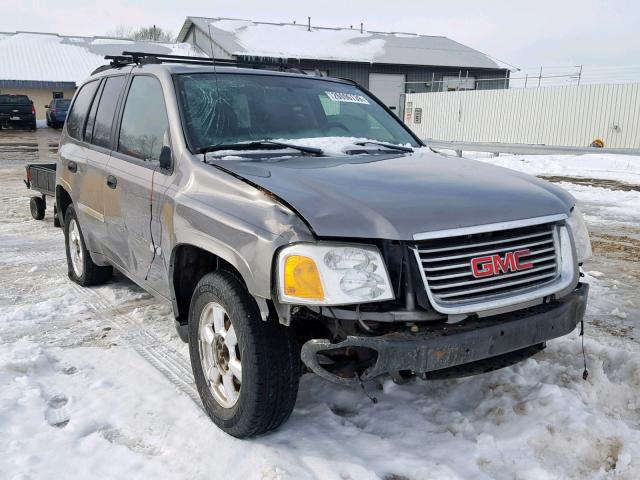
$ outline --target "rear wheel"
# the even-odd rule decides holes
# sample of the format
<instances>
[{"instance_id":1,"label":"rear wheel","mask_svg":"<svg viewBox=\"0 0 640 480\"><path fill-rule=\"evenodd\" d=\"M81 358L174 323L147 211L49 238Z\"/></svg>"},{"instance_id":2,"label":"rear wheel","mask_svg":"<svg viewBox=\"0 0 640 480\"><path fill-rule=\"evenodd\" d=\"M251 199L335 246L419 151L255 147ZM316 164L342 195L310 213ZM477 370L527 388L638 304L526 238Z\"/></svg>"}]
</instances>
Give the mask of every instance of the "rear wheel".
<instances>
[{"instance_id":1,"label":"rear wheel","mask_svg":"<svg viewBox=\"0 0 640 480\"><path fill-rule=\"evenodd\" d=\"M112 275L112 266L99 266L92 261L90 254L85 245L83 234L82 234L73 205L69 205L66 211L64 227L66 252L68 267L68 275L71 280L83 286L87 286L101 284L107 281Z\"/></svg>"},{"instance_id":2,"label":"rear wheel","mask_svg":"<svg viewBox=\"0 0 640 480\"><path fill-rule=\"evenodd\" d=\"M62 226L58 213L57 205L56 207L54 204L54 227L59 228Z\"/></svg>"},{"instance_id":3,"label":"rear wheel","mask_svg":"<svg viewBox=\"0 0 640 480\"><path fill-rule=\"evenodd\" d=\"M32 217L36 220L42 220L45 215L45 204L44 200L40 197L31 197L30 202L30 210Z\"/></svg>"},{"instance_id":4,"label":"rear wheel","mask_svg":"<svg viewBox=\"0 0 640 480\"><path fill-rule=\"evenodd\" d=\"M233 436L243 438L259 435L279 427L290 416L295 404L300 373L300 362L296 339L291 329L276 322L262 320L256 302L239 279L232 272L218 271L204 276L197 285L191 301L189 316L189 348L192 367L197 387L206 412L221 429Z\"/></svg>"}]
</instances>

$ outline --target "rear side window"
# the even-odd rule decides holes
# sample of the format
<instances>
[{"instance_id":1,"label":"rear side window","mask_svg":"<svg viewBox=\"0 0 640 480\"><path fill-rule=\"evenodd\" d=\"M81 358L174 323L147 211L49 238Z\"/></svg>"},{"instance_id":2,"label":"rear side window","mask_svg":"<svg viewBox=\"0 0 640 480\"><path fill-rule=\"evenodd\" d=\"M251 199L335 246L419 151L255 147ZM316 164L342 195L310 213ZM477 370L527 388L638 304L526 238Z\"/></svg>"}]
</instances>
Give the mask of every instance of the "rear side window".
<instances>
[{"instance_id":1,"label":"rear side window","mask_svg":"<svg viewBox=\"0 0 640 480\"><path fill-rule=\"evenodd\" d=\"M89 111L85 126L83 138L85 142L91 142L93 135L94 126L95 122L99 99L104 89L105 82L103 81L97 91L95 95Z\"/></svg>"},{"instance_id":2,"label":"rear side window","mask_svg":"<svg viewBox=\"0 0 640 480\"><path fill-rule=\"evenodd\" d=\"M107 79L101 95L99 104L93 129L93 144L107 148L111 148L111 130L115 111L120 93L125 83L126 76L115 76Z\"/></svg>"},{"instance_id":3,"label":"rear side window","mask_svg":"<svg viewBox=\"0 0 640 480\"><path fill-rule=\"evenodd\" d=\"M32 103L27 96L23 95L0 95L0 103L4 104L17 105L29 105Z\"/></svg>"},{"instance_id":4,"label":"rear side window","mask_svg":"<svg viewBox=\"0 0 640 480\"><path fill-rule=\"evenodd\" d=\"M98 81L91 81L83 86L77 95L67 119L67 133L73 138L78 139L82 138L84 126L86 121L88 111L99 83Z\"/></svg>"},{"instance_id":5,"label":"rear side window","mask_svg":"<svg viewBox=\"0 0 640 480\"><path fill-rule=\"evenodd\" d=\"M123 153L147 161L158 162L162 147L167 144L168 121L164 99L161 86L158 80L149 76L136 76L133 80L127 97L122 119L119 138L118 151Z\"/></svg>"}]
</instances>

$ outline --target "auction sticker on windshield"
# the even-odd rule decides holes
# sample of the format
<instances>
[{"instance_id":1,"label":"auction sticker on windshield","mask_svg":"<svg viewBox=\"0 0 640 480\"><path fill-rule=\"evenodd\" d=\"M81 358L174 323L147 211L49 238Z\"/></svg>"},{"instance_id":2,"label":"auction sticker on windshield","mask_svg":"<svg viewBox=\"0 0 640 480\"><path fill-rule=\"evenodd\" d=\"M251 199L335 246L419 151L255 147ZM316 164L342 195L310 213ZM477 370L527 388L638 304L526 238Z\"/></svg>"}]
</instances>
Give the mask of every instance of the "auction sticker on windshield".
<instances>
[{"instance_id":1,"label":"auction sticker on windshield","mask_svg":"<svg viewBox=\"0 0 640 480\"><path fill-rule=\"evenodd\" d=\"M338 102L343 102L364 104L368 104L370 103L364 96L360 95L346 93L325 91L326 95L332 100Z\"/></svg>"}]
</instances>

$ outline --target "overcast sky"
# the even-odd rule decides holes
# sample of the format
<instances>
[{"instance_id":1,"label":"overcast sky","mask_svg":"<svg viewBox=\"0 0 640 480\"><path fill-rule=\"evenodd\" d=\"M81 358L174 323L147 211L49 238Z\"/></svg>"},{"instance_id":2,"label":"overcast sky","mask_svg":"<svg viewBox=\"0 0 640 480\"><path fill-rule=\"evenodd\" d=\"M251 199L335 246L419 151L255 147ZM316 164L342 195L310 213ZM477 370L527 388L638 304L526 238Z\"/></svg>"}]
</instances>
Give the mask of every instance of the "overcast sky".
<instances>
[{"instance_id":1,"label":"overcast sky","mask_svg":"<svg viewBox=\"0 0 640 480\"><path fill-rule=\"evenodd\" d=\"M597 0L530 0L526 1L462 0L419 1L415 0L270 0L199 0L187 1L165 0L58 0L52 1L0 0L0 31L44 31L72 35L103 35L119 25L139 26L155 24L176 34L187 16L231 17L267 21L292 21L305 22L308 16L312 16L312 23L319 26L358 26L363 21L367 30L402 31L433 35L444 35L488 54L493 57L530 71L542 65L546 67L580 65L595 69L614 66L631 66L636 70L640 64L640 0L601 1Z\"/></svg>"}]
</instances>

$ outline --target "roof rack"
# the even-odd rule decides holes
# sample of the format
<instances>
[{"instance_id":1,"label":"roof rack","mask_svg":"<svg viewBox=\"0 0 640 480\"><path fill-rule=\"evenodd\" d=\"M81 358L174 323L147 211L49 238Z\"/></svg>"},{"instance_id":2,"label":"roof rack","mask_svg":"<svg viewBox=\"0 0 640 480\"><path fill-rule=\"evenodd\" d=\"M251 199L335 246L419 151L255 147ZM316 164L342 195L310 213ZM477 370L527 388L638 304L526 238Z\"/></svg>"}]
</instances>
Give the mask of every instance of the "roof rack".
<instances>
[{"instance_id":1,"label":"roof rack","mask_svg":"<svg viewBox=\"0 0 640 480\"><path fill-rule=\"evenodd\" d=\"M198 65L210 65L231 66L245 68L265 69L305 74L307 73L300 69L283 62L265 63L255 62L246 60L228 59L215 59L207 57L199 57L176 55L169 55L143 52L123 51L121 55L107 55L103 58L110 61L109 65L100 66L92 72L91 75L113 68L119 68L130 65L140 65L170 63L176 63Z\"/></svg>"}]
</instances>

